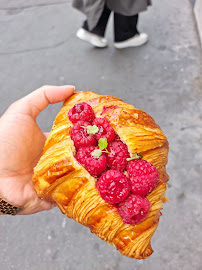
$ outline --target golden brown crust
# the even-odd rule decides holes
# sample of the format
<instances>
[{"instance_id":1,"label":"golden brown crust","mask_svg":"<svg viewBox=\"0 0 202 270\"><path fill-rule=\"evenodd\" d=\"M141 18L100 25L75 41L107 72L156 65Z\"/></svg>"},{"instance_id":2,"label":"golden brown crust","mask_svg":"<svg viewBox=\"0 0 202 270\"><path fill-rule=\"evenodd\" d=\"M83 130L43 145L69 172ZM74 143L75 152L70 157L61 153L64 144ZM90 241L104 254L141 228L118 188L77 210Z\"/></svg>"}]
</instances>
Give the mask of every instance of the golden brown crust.
<instances>
[{"instance_id":1,"label":"golden brown crust","mask_svg":"<svg viewBox=\"0 0 202 270\"><path fill-rule=\"evenodd\" d=\"M167 163L168 153L168 141L158 125L155 122L152 117L117 98L112 96L101 96L91 92L77 92L65 101L63 106L56 118L51 132L45 144L43 154L34 171L33 182L38 195L43 198L51 201L55 201L63 213L87 227L100 238L115 246L124 255L138 259L144 259L151 255L153 251L151 247L150 240L158 225L161 210L166 199L164 195L167 187L168 176L165 167ZM154 164L159 171L160 179L157 188L147 195L151 205L151 208L147 217L139 224L133 226L124 223L118 213L116 207L108 203L101 198L95 186L96 179L91 176L74 158L75 150L74 146L69 134L72 124L68 118L67 113L73 106L80 102L86 102L91 105L97 117L103 117L108 119L114 129L118 134L122 140L126 143L131 154L138 152L142 153L144 159Z\"/></svg>"}]
</instances>

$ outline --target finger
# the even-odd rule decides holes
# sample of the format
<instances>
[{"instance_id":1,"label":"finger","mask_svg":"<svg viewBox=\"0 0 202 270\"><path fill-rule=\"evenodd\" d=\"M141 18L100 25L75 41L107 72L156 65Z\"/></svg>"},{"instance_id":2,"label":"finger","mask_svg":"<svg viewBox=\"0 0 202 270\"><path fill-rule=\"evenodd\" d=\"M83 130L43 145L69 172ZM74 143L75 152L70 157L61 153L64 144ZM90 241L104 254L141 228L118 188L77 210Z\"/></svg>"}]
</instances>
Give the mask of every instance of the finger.
<instances>
[{"instance_id":1,"label":"finger","mask_svg":"<svg viewBox=\"0 0 202 270\"><path fill-rule=\"evenodd\" d=\"M36 205L30 206L26 208L24 208L20 213L19 211L19 215L28 215L37 213L43 211L51 210L53 208L57 206L55 203L48 202L44 200L42 200L38 199L40 200L38 204Z\"/></svg>"},{"instance_id":2,"label":"finger","mask_svg":"<svg viewBox=\"0 0 202 270\"><path fill-rule=\"evenodd\" d=\"M63 101L72 95L74 91L75 87L70 85L66 85L64 86L44 86L38 89L21 99L16 102L14 107L11 107L11 109L15 109L19 113L21 113L29 115L33 117L33 118L37 117L39 113L43 110L50 104L58 103L59 102Z\"/></svg>"},{"instance_id":3,"label":"finger","mask_svg":"<svg viewBox=\"0 0 202 270\"><path fill-rule=\"evenodd\" d=\"M49 134L49 132L45 132L44 135L46 139L48 138Z\"/></svg>"}]
</instances>

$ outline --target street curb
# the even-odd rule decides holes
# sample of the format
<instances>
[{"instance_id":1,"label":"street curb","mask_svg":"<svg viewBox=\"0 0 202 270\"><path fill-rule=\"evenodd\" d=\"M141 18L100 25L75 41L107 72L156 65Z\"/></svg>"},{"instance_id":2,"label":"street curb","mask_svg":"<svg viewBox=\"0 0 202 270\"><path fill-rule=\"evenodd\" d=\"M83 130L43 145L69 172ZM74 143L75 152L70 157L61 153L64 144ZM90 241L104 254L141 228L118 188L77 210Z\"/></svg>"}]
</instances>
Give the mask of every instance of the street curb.
<instances>
[{"instance_id":1,"label":"street curb","mask_svg":"<svg viewBox=\"0 0 202 270\"><path fill-rule=\"evenodd\" d=\"M201 42L202 45L202 1L200 0L196 0L195 3L194 8L194 12L195 16L198 29Z\"/></svg>"}]
</instances>

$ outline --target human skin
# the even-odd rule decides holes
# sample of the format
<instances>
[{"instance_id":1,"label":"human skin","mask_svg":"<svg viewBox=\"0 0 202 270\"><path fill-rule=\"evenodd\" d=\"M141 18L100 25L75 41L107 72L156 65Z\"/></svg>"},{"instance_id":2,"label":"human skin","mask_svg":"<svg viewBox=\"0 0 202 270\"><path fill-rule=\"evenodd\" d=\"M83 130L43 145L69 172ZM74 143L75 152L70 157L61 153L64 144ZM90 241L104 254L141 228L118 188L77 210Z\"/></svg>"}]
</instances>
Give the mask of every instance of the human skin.
<instances>
[{"instance_id":1,"label":"human skin","mask_svg":"<svg viewBox=\"0 0 202 270\"><path fill-rule=\"evenodd\" d=\"M0 198L15 206L23 208L23 209L19 214L23 215L36 213L44 210L48 210L54 207L54 204L41 199L37 195L33 187L32 180L33 170L42 154L45 141L49 133L43 133L36 122L36 118L48 105L63 101L73 94L75 86L44 86L34 91L30 94L17 101L10 106L0 119Z\"/></svg>"}]
</instances>

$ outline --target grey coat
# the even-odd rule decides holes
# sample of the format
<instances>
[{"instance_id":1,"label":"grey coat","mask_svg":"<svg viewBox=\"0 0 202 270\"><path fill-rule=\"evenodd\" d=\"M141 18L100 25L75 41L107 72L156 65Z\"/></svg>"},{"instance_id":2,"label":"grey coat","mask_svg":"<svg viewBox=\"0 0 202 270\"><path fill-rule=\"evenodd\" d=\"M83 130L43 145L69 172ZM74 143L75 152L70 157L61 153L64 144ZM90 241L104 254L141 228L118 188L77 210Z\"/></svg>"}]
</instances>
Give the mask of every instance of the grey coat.
<instances>
[{"instance_id":1,"label":"grey coat","mask_svg":"<svg viewBox=\"0 0 202 270\"><path fill-rule=\"evenodd\" d=\"M86 15L88 23L90 30L94 27L95 27L101 15L104 8L105 3L106 3L108 8L113 11L120 14L128 16L131 16L136 14L142 11L146 10L147 6L151 4L151 0L73 0L73 7L74 7L82 12Z\"/></svg>"}]
</instances>

